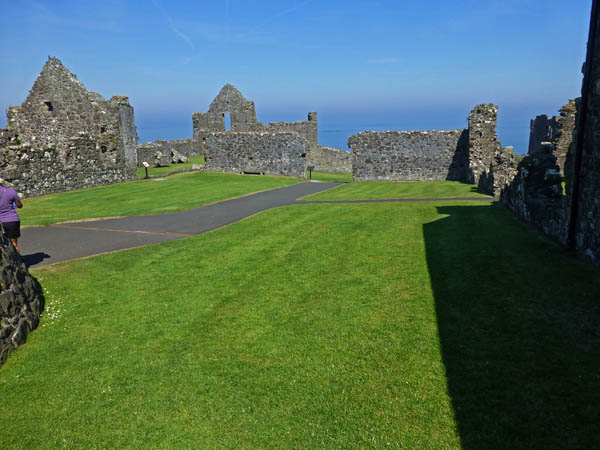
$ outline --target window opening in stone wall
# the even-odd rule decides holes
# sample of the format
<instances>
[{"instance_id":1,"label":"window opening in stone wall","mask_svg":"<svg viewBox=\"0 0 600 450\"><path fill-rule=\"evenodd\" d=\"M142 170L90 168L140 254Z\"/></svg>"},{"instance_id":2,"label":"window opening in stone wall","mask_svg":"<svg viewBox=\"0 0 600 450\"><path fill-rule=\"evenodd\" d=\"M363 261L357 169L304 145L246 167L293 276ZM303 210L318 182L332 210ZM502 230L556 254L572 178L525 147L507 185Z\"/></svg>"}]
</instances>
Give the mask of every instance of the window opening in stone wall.
<instances>
[{"instance_id":1,"label":"window opening in stone wall","mask_svg":"<svg viewBox=\"0 0 600 450\"><path fill-rule=\"evenodd\" d=\"M102 126L100 130L100 133L105 133L106 131L106 127L104 126Z\"/></svg>"},{"instance_id":2,"label":"window opening in stone wall","mask_svg":"<svg viewBox=\"0 0 600 450\"><path fill-rule=\"evenodd\" d=\"M45 107L46 105L47 111L53 111L54 109L54 108L51 102L49 101L45 102L44 103Z\"/></svg>"},{"instance_id":3,"label":"window opening in stone wall","mask_svg":"<svg viewBox=\"0 0 600 450\"><path fill-rule=\"evenodd\" d=\"M227 131L231 131L231 114L229 113L224 113L223 116L224 116L225 124L225 130Z\"/></svg>"},{"instance_id":4,"label":"window opening in stone wall","mask_svg":"<svg viewBox=\"0 0 600 450\"><path fill-rule=\"evenodd\" d=\"M101 153L103 153L103 154L107 152L107 147L103 145L102 147L101 145Z\"/></svg>"}]
</instances>

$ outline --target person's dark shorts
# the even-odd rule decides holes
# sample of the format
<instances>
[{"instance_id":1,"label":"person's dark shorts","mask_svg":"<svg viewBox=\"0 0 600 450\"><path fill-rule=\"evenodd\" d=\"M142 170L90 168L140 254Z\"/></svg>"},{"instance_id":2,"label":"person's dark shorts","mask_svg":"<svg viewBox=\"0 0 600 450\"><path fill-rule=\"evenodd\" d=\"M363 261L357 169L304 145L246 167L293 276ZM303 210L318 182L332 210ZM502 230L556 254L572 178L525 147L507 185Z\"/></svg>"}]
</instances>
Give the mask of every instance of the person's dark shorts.
<instances>
[{"instance_id":1,"label":"person's dark shorts","mask_svg":"<svg viewBox=\"0 0 600 450\"><path fill-rule=\"evenodd\" d=\"M16 239L20 237L20 221L15 221L11 222L2 222L2 227L3 225L5 235L9 238L12 239Z\"/></svg>"}]
</instances>

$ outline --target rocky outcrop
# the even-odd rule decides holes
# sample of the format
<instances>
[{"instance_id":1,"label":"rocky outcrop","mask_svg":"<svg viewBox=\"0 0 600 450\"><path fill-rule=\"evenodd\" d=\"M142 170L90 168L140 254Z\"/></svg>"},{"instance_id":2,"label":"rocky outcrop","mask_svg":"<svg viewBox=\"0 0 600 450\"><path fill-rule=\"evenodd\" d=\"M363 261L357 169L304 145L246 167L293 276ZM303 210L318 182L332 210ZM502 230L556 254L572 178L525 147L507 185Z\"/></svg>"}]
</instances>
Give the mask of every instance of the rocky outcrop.
<instances>
[{"instance_id":1,"label":"rocky outcrop","mask_svg":"<svg viewBox=\"0 0 600 450\"><path fill-rule=\"evenodd\" d=\"M9 353L25 342L27 334L38 326L40 316L44 307L44 299L41 288L37 282L29 273L23 261L3 232L0 232L0 365L4 363Z\"/></svg>"}]
</instances>

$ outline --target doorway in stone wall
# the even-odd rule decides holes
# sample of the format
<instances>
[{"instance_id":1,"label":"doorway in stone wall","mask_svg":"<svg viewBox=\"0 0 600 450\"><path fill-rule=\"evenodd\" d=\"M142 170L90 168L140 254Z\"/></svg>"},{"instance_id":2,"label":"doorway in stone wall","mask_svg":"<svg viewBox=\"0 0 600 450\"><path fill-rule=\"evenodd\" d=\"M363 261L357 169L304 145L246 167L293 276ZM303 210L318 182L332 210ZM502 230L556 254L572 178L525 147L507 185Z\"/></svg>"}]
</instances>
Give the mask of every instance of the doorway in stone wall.
<instances>
[{"instance_id":1,"label":"doorway in stone wall","mask_svg":"<svg viewBox=\"0 0 600 450\"><path fill-rule=\"evenodd\" d=\"M224 113L223 116L224 116L225 126L225 131L231 131L231 114L229 113Z\"/></svg>"}]
</instances>

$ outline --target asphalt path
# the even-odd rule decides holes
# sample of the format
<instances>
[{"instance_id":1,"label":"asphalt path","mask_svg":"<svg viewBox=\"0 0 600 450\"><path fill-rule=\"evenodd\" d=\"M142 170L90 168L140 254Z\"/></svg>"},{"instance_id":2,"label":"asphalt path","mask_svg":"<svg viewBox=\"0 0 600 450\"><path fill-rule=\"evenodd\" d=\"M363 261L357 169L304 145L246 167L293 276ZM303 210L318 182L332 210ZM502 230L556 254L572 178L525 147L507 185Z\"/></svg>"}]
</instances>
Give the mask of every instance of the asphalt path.
<instances>
[{"instance_id":1,"label":"asphalt path","mask_svg":"<svg viewBox=\"0 0 600 450\"><path fill-rule=\"evenodd\" d=\"M182 212L65 223L42 227L22 227L19 243L20 249L27 266L38 266L151 244L199 234L225 226L263 211L282 206L299 204L412 202L455 200L488 200L492 198L416 198L394 199L333 201L298 201L299 198L335 187L343 183L315 182L306 182L223 201L202 207Z\"/></svg>"},{"instance_id":2,"label":"asphalt path","mask_svg":"<svg viewBox=\"0 0 600 450\"><path fill-rule=\"evenodd\" d=\"M337 186L341 183L308 182L257 193L182 212L154 215L136 216L80 222L73 222L41 227L23 227L19 241L20 251L28 267L38 266L166 241L202 233L236 222L244 218L266 210L295 203L298 198L326 190Z\"/></svg>"}]
</instances>

